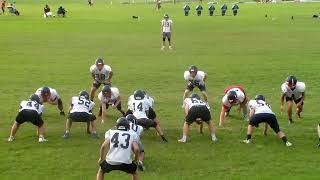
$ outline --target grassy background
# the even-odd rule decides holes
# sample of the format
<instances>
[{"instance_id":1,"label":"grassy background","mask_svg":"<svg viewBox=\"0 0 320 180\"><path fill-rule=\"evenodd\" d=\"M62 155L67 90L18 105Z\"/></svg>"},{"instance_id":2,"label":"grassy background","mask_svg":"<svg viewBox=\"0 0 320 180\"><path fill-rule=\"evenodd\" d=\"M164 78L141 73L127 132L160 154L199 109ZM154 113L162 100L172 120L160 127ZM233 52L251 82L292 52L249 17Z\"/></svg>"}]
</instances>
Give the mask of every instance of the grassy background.
<instances>
[{"instance_id":1,"label":"grassy background","mask_svg":"<svg viewBox=\"0 0 320 180\"><path fill-rule=\"evenodd\" d=\"M141 179L154 180L175 179L179 180L192 179L319 179L319 150L314 147L317 141L315 127L319 120L317 94L320 90L319 60L320 20L311 18L312 14L320 12L318 3L296 4L262 4L240 5L239 17L225 16L210 16L195 17L195 12L189 17L183 17L182 4L165 4L160 12L154 11L154 5L124 5L114 2L112 6L104 1L99 1L92 7L86 6L86 1L37 1L18 0L17 7L23 16L17 17L9 15L0 16L0 86L0 98L2 105L0 109L0 180L31 179L87 180L95 178L101 140L93 140L85 134L85 125L75 123L72 130L72 138L66 141L61 138L64 130L65 119L59 116L55 107L47 105L45 109L44 118L47 128L48 144L39 144L36 140L35 127L25 124L17 134L17 140L10 144L6 142L11 125L15 118L20 101L29 97L38 87L46 85L56 88L61 95L66 109L71 97L83 89L89 90L91 83L89 68L97 56L103 56L114 72L113 85L118 87L125 101L135 88L145 88L156 100L156 111L161 120L162 126L169 139L169 144L163 144L153 130L147 132L142 138L146 151L146 172L141 173ZM207 85L214 122L218 123L218 117L224 88L230 85L240 84L244 86L250 98L259 92L264 94L278 116L281 128L287 133L289 140L294 143L294 147L288 149L269 130L269 136L263 138L261 130L256 130L253 144L247 145L239 143L246 135L246 124L235 111L226 122L225 127L217 130L218 143L212 145L207 134L199 135L195 128L191 131L189 144L180 144L176 141L181 135L183 112L181 108L182 96L185 86L183 71L193 63L209 74ZM287 125L286 115L279 112L280 85L288 74L293 74L307 84L307 96L303 118L292 126ZM174 22L174 51L160 51L160 21L164 13L169 13ZM42 8L46 2L50 4L54 12L61 3L69 10L68 18L62 19L58 18L46 19L42 18ZM120 113L111 110L106 124L98 126L101 137L105 131L113 125ZM108 179L126 179L127 175L120 173L111 173ZM132 15L141 16L140 22L131 19Z\"/></svg>"}]
</instances>

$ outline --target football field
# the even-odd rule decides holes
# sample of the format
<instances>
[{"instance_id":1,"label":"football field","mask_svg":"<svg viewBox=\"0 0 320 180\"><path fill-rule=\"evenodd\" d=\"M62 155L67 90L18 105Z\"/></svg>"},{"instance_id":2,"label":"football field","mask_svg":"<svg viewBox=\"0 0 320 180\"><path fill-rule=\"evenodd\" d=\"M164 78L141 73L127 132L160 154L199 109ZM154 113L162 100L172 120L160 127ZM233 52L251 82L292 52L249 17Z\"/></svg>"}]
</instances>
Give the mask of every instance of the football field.
<instances>
[{"instance_id":1,"label":"football field","mask_svg":"<svg viewBox=\"0 0 320 180\"><path fill-rule=\"evenodd\" d=\"M93 7L89 7L84 0L57 1L15 0L22 16L0 15L0 180L91 180L95 178L98 167L99 149L106 131L114 126L120 113L112 108L108 110L108 117L105 124L98 123L99 140L95 140L86 134L85 124L74 123L71 132L72 137L66 140L62 138L65 128L65 117L60 116L56 107L46 104L43 116L46 126L46 135L48 142L42 144L37 142L36 127L26 123L18 130L16 142L8 143L9 131L18 111L20 101L28 99L39 87L48 86L55 88L62 97L65 111L68 109L71 97L77 95L80 90L90 90L92 80L89 69L97 57L102 56L113 71L112 85L118 87L123 98L123 106L125 110L128 97L137 89L145 89L155 100L155 109L169 143L165 144L153 129L145 132L142 137L146 153L145 161L146 171L139 173L143 180L251 179L318 180L320 170L320 150L316 146L318 139L315 126L320 122L319 108L320 76L320 19L312 19L312 14L320 14L320 3L250 4L240 4L239 16L233 17L229 9L226 17L221 17L218 9L213 17L208 16L206 3L203 16L197 17L194 10L196 3L191 4L191 16L185 17L182 10L183 3L164 3L161 11L156 11L153 4L122 4L118 2L97 1ZM248 145L240 142L246 137L247 121L233 108L223 127L218 127L216 134L219 142L212 144L206 125L204 134L197 133L197 126L193 124L187 144L182 144L177 141L181 137L184 114L182 107L182 97L186 84L182 73L193 64L208 74L207 87L213 120L217 125L221 106L221 100L225 88L232 85L242 85L251 99L257 94L264 94L278 118L280 127L286 134L293 147L287 148L269 128L268 137L262 134L262 126L254 131L253 143ZM307 84L305 106L301 121L296 119L293 125L288 125L286 113L280 113L280 87L287 76L292 74ZM161 50L160 21L166 12L173 21L173 50ZM63 5L68 12L67 18L43 18L43 8L47 2L55 14L58 6ZM130 179L125 173L111 172L105 179ZM99 103L96 96L95 101L97 105L94 110L97 115ZM139 16L139 20L132 19L132 15ZM231 10L231 1L228 5Z\"/></svg>"}]
</instances>

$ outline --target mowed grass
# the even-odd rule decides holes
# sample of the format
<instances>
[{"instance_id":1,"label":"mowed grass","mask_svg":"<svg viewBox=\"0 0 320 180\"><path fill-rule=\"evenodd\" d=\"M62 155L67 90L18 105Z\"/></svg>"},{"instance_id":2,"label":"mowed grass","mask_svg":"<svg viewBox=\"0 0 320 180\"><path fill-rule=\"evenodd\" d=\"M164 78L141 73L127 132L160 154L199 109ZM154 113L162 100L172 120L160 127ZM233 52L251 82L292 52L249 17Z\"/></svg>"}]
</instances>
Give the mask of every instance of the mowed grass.
<instances>
[{"instance_id":1,"label":"mowed grass","mask_svg":"<svg viewBox=\"0 0 320 180\"><path fill-rule=\"evenodd\" d=\"M72 130L72 138L66 141L61 138L64 131L65 118L59 116L57 108L46 104L43 117L46 122L48 143L42 144L37 143L35 126L24 124L17 135L17 140L11 144L6 142L10 128L14 120L21 100L25 100L39 87L46 85L57 89L63 100L66 111L71 97L84 89L89 90L91 83L89 69L97 56L103 56L114 72L113 85L119 88L124 100L123 105L125 109L128 96L137 88L146 89L156 100L155 108L164 130L169 140L169 144L163 144L153 129L148 131L141 137L146 149L145 165L148 171L141 173L141 179L152 180L225 179L318 179L320 170L319 161L319 150L315 147L317 140L315 126L320 122L318 93L320 89L319 61L320 21L310 17L319 12L320 4L316 3L300 4L262 4L240 5L239 17L222 16L208 17L206 9L204 17L196 17L192 9L191 17L183 17L182 4L165 4L160 12L154 11L154 5L124 5L115 2L111 5L99 0L93 7L86 6L85 1L48 1L54 12L61 3L69 11L68 18L62 19L58 18L46 19L42 18L42 8L47 1L31 1L21 0L16 3L23 16L17 17L8 15L0 16L0 96L1 102L0 115L0 180L24 179L85 180L94 179L98 167L99 147L105 131L114 126L116 120L120 114L113 110L109 111L107 123L99 126L100 140L94 140L85 134L85 124L74 124ZM178 144L177 139L181 137L181 131L184 115L181 107L184 88L183 73L192 63L209 74L207 86L214 122L217 123L224 89L230 85L243 85L251 99L258 93L264 94L276 113L281 127L295 146L287 149L270 129L267 137L263 137L261 128L254 131L254 144L246 145L239 143L246 135L247 122L241 119L241 115L232 110L232 117L227 119L225 127L217 129L218 143L212 144L207 133L200 135L193 127L188 144ZM279 112L280 85L289 74L294 74L307 85L307 96L302 120L297 120L294 125L288 126L286 115ZM160 51L160 21L164 13L168 13L174 21L174 50ZM112 173L105 179L128 179L124 173ZM132 20L131 15L140 16L140 21Z\"/></svg>"}]
</instances>

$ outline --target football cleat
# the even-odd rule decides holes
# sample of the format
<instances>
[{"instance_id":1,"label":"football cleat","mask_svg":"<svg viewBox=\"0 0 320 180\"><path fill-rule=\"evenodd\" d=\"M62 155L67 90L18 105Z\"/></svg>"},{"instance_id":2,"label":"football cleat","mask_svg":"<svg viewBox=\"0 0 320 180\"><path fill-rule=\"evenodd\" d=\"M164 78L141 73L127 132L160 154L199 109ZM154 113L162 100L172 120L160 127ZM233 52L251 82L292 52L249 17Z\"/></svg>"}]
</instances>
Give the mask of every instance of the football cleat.
<instances>
[{"instance_id":1,"label":"football cleat","mask_svg":"<svg viewBox=\"0 0 320 180\"><path fill-rule=\"evenodd\" d=\"M70 137L70 133L67 132L66 131L62 137L65 139L71 138Z\"/></svg>"},{"instance_id":2,"label":"football cleat","mask_svg":"<svg viewBox=\"0 0 320 180\"><path fill-rule=\"evenodd\" d=\"M169 46L169 49L172 50L173 49L172 46Z\"/></svg>"},{"instance_id":3,"label":"football cleat","mask_svg":"<svg viewBox=\"0 0 320 180\"><path fill-rule=\"evenodd\" d=\"M287 147L291 147L293 144L288 141L287 140L286 145Z\"/></svg>"},{"instance_id":4,"label":"football cleat","mask_svg":"<svg viewBox=\"0 0 320 180\"><path fill-rule=\"evenodd\" d=\"M252 143L252 140L250 139L246 139L242 141L243 143L248 144Z\"/></svg>"},{"instance_id":5,"label":"football cleat","mask_svg":"<svg viewBox=\"0 0 320 180\"><path fill-rule=\"evenodd\" d=\"M185 143L186 143L186 139L182 139L184 138L180 139L179 138L178 142Z\"/></svg>"},{"instance_id":6,"label":"football cleat","mask_svg":"<svg viewBox=\"0 0 320 180\"><path fill-rule=\"evenodd\" d=\"M8 142L12 142L16 139L15 138L14 136L10 136L8 139Z\"/></svg>"},{"instance_id":7,"label":"football cleat","mask_svg":"<svg viewBox=\"0 0 320 180\"><path fill-rule=\"evenodd\" d=\"M145 168L143 162L139 160L138 163L138 167L140 171L145 171Z\"/></svg>"},{"instance_id":8,"label":"football cleat","mask_svg":"<svg viewBox=\"0 0 320 180\"><path fill-rule=\"evenodd\" d=\"M42 137L43 138L39 138L39 143L47 142L48 140Z\"/></svg>"},{"instance_id":9,"label":"football cleat","mask_svg":"<svg viewBox=\"0 0 320 180\"><path fill-rule=\"evenodd\" d=\"M99 139L99 135L96 133L92 133L91 136L93 139Z\"/></svg>"},{"instance_id":10,"label":"football cleat","mask_svg":"<svg viewBox=\"0 0 320 180\"><path fill-rule=\"evenodd\" d=\"M218 141L218 140L215 135L214 137L213 135L212 140L214 142Z\"/></svg>"},{"instance_id":11,"label":"football cleat","mask_svg":"<svg viewBox=\"0 0 320 180\"><path fill-rule=\"evenodd\" d=\"M162 45L161 50L164 50L165 48L165 46L163 46Z\"/></svg>"}]
</instances>

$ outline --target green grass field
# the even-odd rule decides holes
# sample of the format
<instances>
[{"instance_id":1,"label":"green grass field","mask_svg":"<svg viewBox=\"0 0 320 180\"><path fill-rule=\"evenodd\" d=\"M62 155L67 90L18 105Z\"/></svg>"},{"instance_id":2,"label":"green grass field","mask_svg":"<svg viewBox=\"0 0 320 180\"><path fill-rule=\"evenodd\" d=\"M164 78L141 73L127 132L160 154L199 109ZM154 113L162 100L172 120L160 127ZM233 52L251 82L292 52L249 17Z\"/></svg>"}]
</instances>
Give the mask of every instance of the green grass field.
<instances>
[{"instance_id":1,"label":"green grass field","mask_svg":"<svg viewBox=\"0 0 320 180\"><path fill-rule=\"evenodd\" d=\"M56 107L46 105L44 115L49 143L41 144L37 142L35 126L24 124L17 135L17 140L11 144L6 141L15 118L20 101L26 99L39 87L46 85L57 89L62 97L66 110L71 97L84 89L89 90L91 83L89 69L97 56L103 56L114 72L113 85L119 88L125 102L130 94L137 88L146 89L156 100L156 111L161 120L161 124L170 142L164 145L153 130L146 132L142 138L146 151L146 172L140 173L141 179L150 180L237 179L319 179L319 151L316 147L317 139L315 127L320 117L318 111L320 107L317 94L320 90L319 80L320 56L319 46L320 36L320 20L311 18L312 14L320 13L320 3L294 4L241 4L238 17L218 15L209 18L206 10L204 16L196 17L193 11L191 17L183 17L182 4L164 4L161 12L154 11L154 4L124 5L118 3L108 4L104 1L99 1L92 7L88 7L85 1L48 1L54 12L61 3L69 11L68 18L43 19L42 8L47 1L37 1L17 0L17 7L23 16L17 17L9 15L0 15L0 97L1 101L0 116L0 180L7 180L87 180L95 178L101 140L94 140L85 134L85 124L74 124L71 139L67 140L61 139L64 129L65 119L59 116ZM181 137L181 132L184 115L181 107L184 88L183 73L192 63L209 74L207 85L214 122L217 123L224 89L230 85L243 85L252 99L258 92L264 94L276 113L281 127L295 147L287 148L269 129L269 136L263 137L261 128L254 131L254 144L246 145L239 143L246 135L247 123L233 110L231 118L227 119L225 127L217 129L218 143L212 144L207 133L200 135L193 127L187 144L180 144L176 141ZM288 126L286 114L280 114L280 85L289 74L294 74L307 85L307 97L302 120L297 120L294 125ZM160 21L164 13L168 13L174 21L174 50L160 51ZM98 130L102 138L105 131L114 126L119 113L111 109L108 118L108 122L99 126ZM105 179L128 179L127 175L120 173L111 173ZM140 16L142 20L136 21L131 19L132 15ZM294 15L294 20L289 19Z\"/></svg>"}]
</instances>

